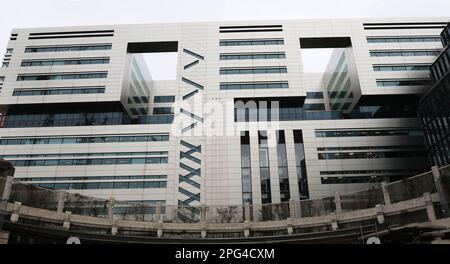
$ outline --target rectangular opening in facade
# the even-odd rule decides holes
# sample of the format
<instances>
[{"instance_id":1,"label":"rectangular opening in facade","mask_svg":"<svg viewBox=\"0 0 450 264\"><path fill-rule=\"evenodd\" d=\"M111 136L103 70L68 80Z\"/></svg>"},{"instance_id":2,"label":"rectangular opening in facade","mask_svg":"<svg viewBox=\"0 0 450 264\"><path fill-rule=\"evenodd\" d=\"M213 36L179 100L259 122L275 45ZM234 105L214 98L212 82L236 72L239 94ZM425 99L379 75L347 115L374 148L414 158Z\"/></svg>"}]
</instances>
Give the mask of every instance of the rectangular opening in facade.
<instances>
[{"instance_id":1,"label":"rectangular opening in facade","mask_svg":"<svg viewBox=\"0 0 450 264\"><path fill-rule=\"evenodd\" d=\"M178 51L178 41L163 41L161 42L136 42L128 43L127 50L128 53L136 56L138 55L142 56L149 71L152 80L175 80L177 73Z\"/></svg>"},{"instance_id":2,"label":"rectangular opening in facade","mask_svg":"<svg viewBox=\"0 0 450 264\"><path fill-rule=\"evenodd\" d=\"M251 165L250 146L250 142L249 131L241 131L240 143L241 145L241 165L242 187L242 198L243 204L247 203L252 204L253 200L252 199L252 178Z\"/></svg>"},{"instance_id":3,"label":"rectangular opening in facade","mask_svg":"<svg viewBox=\"0 0 450 264\"><path fill-rule=\"evenodd\" d=\"M269 152L268 143L268 138L267 131L259 131L258 135L259 159L260 174L261 196L261 200L262 204L267 204L272 202L271 190L270 177Z\"/></svg>"},{"instance_id":4,"label":"rectangular opening in facade","mask_svg":"<svg viewBox=\"0 0 450 264\"><path fill-rule=\"evenodd\" d=\"M298 185L299 191L300 199L309 199L309 192L307 175L305 154L303 137L302 130L293 130L294 138L294 145L296 165Z\"/></svg>"}]
</instances>

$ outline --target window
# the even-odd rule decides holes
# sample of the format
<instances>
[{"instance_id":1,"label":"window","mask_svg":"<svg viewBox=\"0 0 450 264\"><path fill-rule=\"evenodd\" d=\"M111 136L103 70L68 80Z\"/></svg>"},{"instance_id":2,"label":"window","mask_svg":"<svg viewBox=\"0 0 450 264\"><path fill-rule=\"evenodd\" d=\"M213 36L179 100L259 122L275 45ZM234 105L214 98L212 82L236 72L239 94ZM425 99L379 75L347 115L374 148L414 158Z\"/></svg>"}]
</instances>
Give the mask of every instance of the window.
<instances>
[{"instance_id":1,"label":"window","mask_svg":"<svg viewBox=\"0 0 450 264\"><path fill-rule=\"evenodd\" d=\"M343 110L346 110L350 108L348 107L350 107L352 103L348 102L349 103L345 103L343 106Z\"/></svg>"},{"instance_id":2,"label":"window","mask_svg":"<svg viewBox=\"0 0 450 264\"><path fill-rule=\"evenodd\" d=\"M294 140L294 146L296 165L297 178L299 191L300 199L307 199L309 196L309 191L306 166L306 161L304 149L303 135L301 130L293 130Z\"/></svg>"},{"instance_id":3,"label":"window","mask_svg":"<svg viewBox=\"0 0 450 264\"><path fill-rule=\"evenodd\" d=\"M7 50L6 48L6 52L5 55L11 55L13 53L13 49L12 48L8 48Z\"/></svg>"},{"instance_id":4,"label":"window","mask_svg":"<svg viewBox=\"0 0 450 264\"><path fill-rule=\"evenodd\" d=\"M390 169L384 170L386 169L380 170L382 169L378 170L352 170L332 171L320 171L320 175L336 175L343 174L341 175L362 174L379 174L388 173L392 174L397 173L401 174L416 175L422 172L423 172L423 170L417 169Z\"/></svg>"},{"instance_id":5,"label":"window","mask_svg":"<svg viewBox=\"0 0 450 264\"><path fill-rule=\"evenodd\" d=\"M220 90L233 90L252 89L280 89L289 88L288 83L289 82L245 82L243 83L220 83Z\"/></svg>"},{"instance_id":6,"label":"window","mask_svg":"<svg viewBox=\"0 0 450 264\"><path fill-rule=\"evenodd\" d=\"M422 145L402 145L398 146L367 146L347 147L320 147L316 150L320 152L325 151L337 151L356 150L384 150L391 149L389 150L402 149L402 150L409 149L421 149L421 150L425 147Z\"/></svg>"},{"instance_id":7,"label":"window","mask_svg":"<svg viewBox=\"0 0 450 264\"><path fill-rule=\"evenodd\" d=\"M304 109L307 111L314 111L325 110L325 106L326 105L318 103L320 104L306 104L304 105Z\"/></svg>"},{"instance_id":8,"label":"window","mask_svg":"<svg viewBox=\"0 0 450 264\"><path fill-rule=\"evenodd\" d=\"M250 144L249 131L242 131L240 139L241 147L241 166L242 188L242 193L243 199L242 197L243 204L248 203L252 204L252 180L251 163L250 148Z\"/></svg>"},{"instance_id":9,"label":"window","mask_svg":"<svg viewBox=\"0 0 450 264\"><path fill-rule=\"evenodd\" d=\"M33 144L69 144L92 143L104 143L119 142L119 137L105 136L99 135L88 137L84 136L76 137L66 137L44 138L19 138L15 139L13 138L3 137L0 141L0 145L10 145ZM159 141L169 141L169 135L162 135L148 134L150 135L143 134L145 135L133 136L134 135L126 136L120 136L120 142L136 142Z\"/></svg>"},{"instance_id":10,"label":"window","mask_svg":"<svg viewBox=\"0 0 450 264\"><path fill-rule=\"evenodd\" d=\"M368 159L389 158L400 158L421 157L425 157L429 154L425 151L403 151L381 152L374 151L372 152L336 152L322 153L318 153L318 158L321 160L349 159Z\"/></svg>"},{"instance_id":11,"label":"window","mask_svg":"<svg viewBox=\"0 0 450 264\"><path fill-rule=\"evenodd\" d=\"M378 50L376 51L370 51L370 56L375 57L386 57L405 56L436 56L439 54L440 50Z\"/></svg>"},{"instance_id":12,"label":"window","mask_svg":"<svg viewBox=\"0 0 450 264\"><path fill-rule=\"evenodd\" d=\"M325 98L323 96L323 92L307 92L306 94L306 98L309 99L321 99Z\"/></svg>"},{"instance_id":13,"label":"window","mask_svg":"<svg viewBox=\"0 0 450 264\"><path fill-rule=\"evenodd\" d=\"M168 103L175 102L175 96L155 96L154 99L154 103Z\"/></svg>"},{"instance_id":14,"label":"window","mask_svg":"<svg viewBox=\"0 0 450 264\"><path fill-rule=\"evenodd\" d=\"M43 157L47 158L52 157L93 157L91 156L100 157L125 156L167 156L169 152L165 151L154 151L150 152L105 152L83 153L62 153L40 154L22 154L4 155L0 156L0 158L8 159L17 158L36 158Z\"/></svg>"},{"instance_id":15,"label":"window","mask_svg":"<svg viewBox=\"0 0 450 264\"><path fill-rule=\"evenodd\" d=\"M28 154L6 155L2 156L2 158L8 158L16 166L23 166L27 167L34 166L66 166L89 165L108 165L135 164L134 159L138 160L143 158L79 158L85 156L139 156L137 155L151 156L160 155L165 157L155 157L147 158L147 160L151 160L150 164L168 163L167 152L119 152L113 153L76 153L54 154ZM55 159L50 162L47 160L36 159L28 160L14 160L14 158L22 158L25 157L31 158L48 157L60 157L65 159ZM75 157L70 160L69 157Z\"/></svg>"},{"instance_id":16,"label":"window","mask_svg":"<svg viewBox=\"0 0 450 264\"><path fill-rule=\"evenodd\" d=\"M289 201L290 197L289 177L288 170L288 165L286 148L285 135L285 130L279 130L276 135L277 139L277 156L278 170L279 178L280 194L281 202L285 202Z\"/></svg>"},{"instance_id":17,"label":"window","mask_svg":"<svg viewBox=\"0 0 450 264\"><path fill-rule=\"evenodd\" d=\"M316 130L315 134L317 138L318 137L349 137L372 136L423 136L423 130L419 129L413 129L396 129L374 130L335 130L337 131L329 130Z\"/></svg>"},{"instance_id":18,"label":"window","mask_svg":"<svg viewBox=\"0 0 450 264\"><path fill-rule=\"evenodd\" d=\"M53 181L52 185L57 186L62 189L75 189L79 190L86 189L112 189L116 188L121 189L129 188L131 189L154 188L166 188L167 184L164 179L168 179L166 175L140 175L138 176L94 176L72 177L50 177L28 178L30 177L22 178L17 178L18 181L25 182L29 182L33 184L44 181ZM120 180L120 182L104 182L106 180ZM161 179L158 181L147 181L147 179ZM126 180L131 180L136 180L141 179L141 181L123 181ZM63 182L67 182L68 181L73 181L70 183L60 183ZM102 182L93 182L97 180L101 180ZM41 185L40 183L35 185Z\"/></svg>"},{"instance_id":19,"label":"window","mask_svg":"<svg viewBox=\"0 0 450 264\"><path fill-rule=\"evenodd\" d=\"M10 64L9 62L3 62L2 64L2 68L8 68Z\"/></svg>"},{"instance_id":20,"label":"window","mask_svg":"<svg viewBox=\"0 0 450 264\"><path fill-rule=\"evenodd\" d=\"M110 58L79 58L77 59L64 59L42 60L26 60L22 61L21 66L24 67L49 66L68 65L78 65L99 64L108 64L110 60L108 59Z\"/></svg>"},{"instance_id":21,"label":"window","mask_svg":"<svg viewBox=\"0 0 450 264\"><path fill-rule=\"evenodd\" d=\"M86 94L105 93L105 88L104 86L102 87L88 87L66 88L52 88L48 87L47 89L35 89L31 90L25 89L15 89L13 92L13 96L44 96L48 95L77 94Z\"/></svg>"},{"instance_id":22,"label":"window","mask_svg":"<svg viewBox=\"0 0 450 264\"><path fill-rule=\"evenodd\" d=\"M406 65L374 65L373 67L374 71L420 71L429 70L431 65L429 64L410 64Z\"/></svg>"},{"instance_id":23,"label":"window","mask_svg":"<svg viewBox=\"0 0 450 264\"><path fill-rule=\"evenodd\" d=\"M64 52L81 51L85 51L106 50L111 50L112 46L111 44L93 44L89 45L74 45L52 46L46 46L28 47L25 49L25 53L31 53L50 52Z\"/></svg>"},{"instance_id":24,"label":"window","mask_svg":"<svg viewBox=\"0 0 450 264\"><path fill-rule=\"evenodd\" d=\"M417 86L428 85L432 85L432 83L430 79L385 79L383 80L377 80L377 86L382 87L386 87L405 86Z\"/></svg>"},{"instance_id":25,"label":"window","mask_svg":"<svg viewBox=\"0 0 450 264\"><path fill-rule=\"evenodd\" d=\"M410 42L441 42L441 38L438 36L394 36L392 37L367 37L367 42L370 43L391 43Z\"/></svg>"},{"instance_id":26,"label":"window","mask_svg":"<svg viewBox=\"0 0 450 264\"><path fill-rule=\"evenodd\" d=\"M90 79L107 78L107 72L90 72L86 73L72 73L50 74L28 75L20 75L17 77L17 81L32 81L53 80L63 80L84 79Z\"/></svg>"},{"instance_id":27,"label":"window","mask_svg":"<svg viewBox=\"0 0 450 264\"><path fill-rule=\"evenodd\" d=\"M274 59L285 59L286 57L285 53L283 52L273 52L271 53L234 53L236 54L230 53L221 53L220 56L220 60L245 60Z\"/></svg>"},{"instance_id":28,"label":"window","mask_svg":"<svg viewBox=\"0 0 450 264\"><path fill-rule=\"evenodd\" d=\"M366 183L370 183L381 182L385 181L386 178L391 178L388 176L382 176L384 177L378 176L366 176L362 177L355 176L351 177L321 177L321 184L347 184Z\"/></svg>"},{"instance_id":29,"label":"window","mask_svg":"<svg viewBox=\"0 0 450 264\"><path fill-rule=\"evenodd\" d=\"M153 114L174 114L174 108L172 107L154 107L153 110Z\"/></svg>"},{"instance_id":30,"label":"window","mask_svg":"<svg viewBox=\"0 0 450 264\"><path fill-rule=\"evenodd\" d=\"M284 40L282 39L250 39L248 40L220 40L219 45L222 46L249 46L268 45L284 45Z\"/></svg>"},{"instance_id":31,"label":"window","mask_svg":"<svg viewBox=\"0 0 450 264\"><path fill-rule=\"evenodd\" d=\"M271 203L272 199L271 198L270 173L269 158L269 152L268 144L267 131L259 131L258 135L259 149L259 158L260 176L261 194L262 204Z\"/></svg>"},{"instance_id":32,"label":"window","mask_svg":"<svg viewBox=\"0 0 450 264\"><path fill-rule=\"evenodd\" d=\"M287 68L285 67L258 67L254 68L220 68L220 75L226 75L245 74L268 74L283 73L287 73Z\"/></svg>"}]
</instances>

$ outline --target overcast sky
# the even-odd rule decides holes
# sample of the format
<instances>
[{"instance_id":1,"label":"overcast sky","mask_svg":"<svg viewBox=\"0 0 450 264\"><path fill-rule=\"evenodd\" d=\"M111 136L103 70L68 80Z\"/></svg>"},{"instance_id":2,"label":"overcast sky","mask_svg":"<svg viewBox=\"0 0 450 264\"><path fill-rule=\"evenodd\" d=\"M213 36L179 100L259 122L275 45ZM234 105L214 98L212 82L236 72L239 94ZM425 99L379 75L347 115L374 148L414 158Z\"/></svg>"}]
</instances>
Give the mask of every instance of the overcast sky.
<instances>
[{"instance_id":1,"label":"overcast sky","mask_svg":"<svg viewBox=\"0 0 450 264\"><path fill-rule=\"evenodd\" d=\"M0 54L4 52L11 28L82 25L122 24L170 22L243 20L266 19L294 19L317 18L344 18L367 17L409 17L432 16L450 16L450 0L220 0L66 0L10 0L1 2L0 27Z\"/></svg>"}]
</instances>

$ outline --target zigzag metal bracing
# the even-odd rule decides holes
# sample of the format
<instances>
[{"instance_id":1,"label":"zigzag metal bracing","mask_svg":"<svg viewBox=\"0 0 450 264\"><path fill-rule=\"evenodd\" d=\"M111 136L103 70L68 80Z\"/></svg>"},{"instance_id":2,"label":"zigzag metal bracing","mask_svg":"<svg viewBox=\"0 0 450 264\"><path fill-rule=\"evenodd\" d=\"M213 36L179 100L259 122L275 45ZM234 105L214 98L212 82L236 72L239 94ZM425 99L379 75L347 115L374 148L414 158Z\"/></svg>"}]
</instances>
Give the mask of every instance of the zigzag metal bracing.
<instances>
[{"instance_id":1,"label":"zigzag metal bracing","mask_svg":"<svg viewBox=\"0 0 450 264\"><path fill-rule=\"evenodd\" d=\"M180 140L180 145L189 149L186 151L180 150L180 161L179 168L187 172L184 175L180 173L179 178L179 184L186 183L194 189L186 190L185 188L179 187L179 193L187 197L187 199L178 201L178 204L184 206L189 206L194 202L200 202L200 190L201 184L192 179L195 176L201 177L201 159L192 155L196 153L201 153L201 145L196 146L184 140ZM195 88L195 90L186 94L181 99L186 100L204 90L204 85L185 77L181 77L183 82ZM191 118L193 123L181 129L182 134L183 134L197 126L199 122L203 122L203 118L182 108L181 107L180 112ZM204 61L204 56L190 50L184 48L183 52L195 58L195 60L184 66L184 70L191 69L200 63L200 61ZM198 165L198 166L189 165L183 162L183 158L191 162ZM188 217L185 214L184 217Z\"/></svg>"}]
</instances>

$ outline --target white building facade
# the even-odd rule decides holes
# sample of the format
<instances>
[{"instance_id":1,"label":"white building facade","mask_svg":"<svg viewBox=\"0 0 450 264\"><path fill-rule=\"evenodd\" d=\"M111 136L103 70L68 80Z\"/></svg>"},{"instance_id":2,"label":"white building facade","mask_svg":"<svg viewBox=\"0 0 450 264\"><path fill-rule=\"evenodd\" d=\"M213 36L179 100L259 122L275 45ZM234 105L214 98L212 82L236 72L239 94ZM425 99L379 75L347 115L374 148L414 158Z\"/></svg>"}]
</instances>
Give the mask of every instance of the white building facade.
<instances>
[{"instance_id":1,"label":"white building facade","mask_svg":"<svg viewBox=\"0 0 450 264\"><path fill-rule=\"evenodd\" d=\"M188 23L16 29L12 31L0 76L0 104L2 112L0 135L0 156L16 165L16 180L56 189L61 189L107 199L113 196L116 200L174 205L236 205L248 202L255 204L285 202L289 200L310 199L361 189L374 182L391 181L429 170L429 163L416 111L419 98L429 88L430 78L428 68L442 48L439 34L450 18L307 20ZM152 80L141 53L178 52L176 80L162 81ZM325 74L304 73L302 63L302 49L336 48Z\"/></svg>"}]
</instances>

